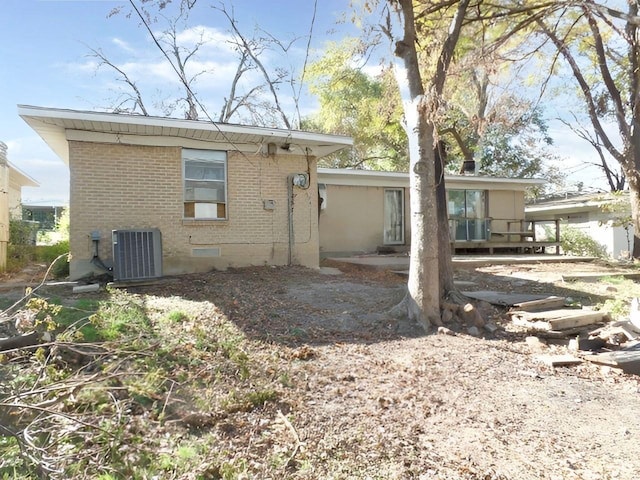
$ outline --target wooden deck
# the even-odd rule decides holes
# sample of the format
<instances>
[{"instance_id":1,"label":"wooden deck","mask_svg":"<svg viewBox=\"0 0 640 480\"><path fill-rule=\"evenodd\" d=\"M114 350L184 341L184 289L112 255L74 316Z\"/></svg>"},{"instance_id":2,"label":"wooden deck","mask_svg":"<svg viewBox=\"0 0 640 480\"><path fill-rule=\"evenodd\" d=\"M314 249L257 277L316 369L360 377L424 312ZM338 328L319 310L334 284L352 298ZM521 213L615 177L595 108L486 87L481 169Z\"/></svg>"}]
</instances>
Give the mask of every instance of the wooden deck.
<instances>
[{"instance_id":1,"label":"wooden deck","mask_svg":"<svg viewBox=\"0 0 640 480\"><path fill-rule=\"evenodd\" d=\"M503 230L495 230L489 228L487 240L454 240L451 243L453 254L474 253L487 253L491 255L495 253L505 253L526 254L547 253L548 249L553 248L555 254L560 255L560 228L558 219L552 220L539 220L535 221L519 220L500 220L501 224L506 224L507 228ZM554 225L553 239L536 239L536 224ZM494 219L489 219L492 224Z\"/></svg>"},{"instance_id":2,"label":"wooden deck","mask_svg":"<svg viewBox=\"0 0 640 480\"><path fill-rule=\"evenodd\" d=\"M555 247L555 254L560 255L560 242L550 241L504 241L500 242L491 240L493 241L458 241L452 242L452 253L456 254L473 253L486 253L490 254L499 253L504 254L508 253L525 254L547 253L548 247Z\"/></svg>"}]
</instances>

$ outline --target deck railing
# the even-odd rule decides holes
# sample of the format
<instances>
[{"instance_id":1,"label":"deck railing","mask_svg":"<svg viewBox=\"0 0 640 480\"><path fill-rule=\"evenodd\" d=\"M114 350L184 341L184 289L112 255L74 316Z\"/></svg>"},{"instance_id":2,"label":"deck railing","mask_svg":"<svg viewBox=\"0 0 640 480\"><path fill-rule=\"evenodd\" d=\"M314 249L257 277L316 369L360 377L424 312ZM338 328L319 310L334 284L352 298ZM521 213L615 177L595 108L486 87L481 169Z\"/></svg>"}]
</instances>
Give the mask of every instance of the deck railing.
<instances>
[{"instance_id":1,"label":"deck railing","mask_svg":"<svg viewBox=\"0 0 640 480\"><path fill-rule=\"evenodd\" d=\"M541 220L507 219L486 218L478 219L457 219L453 218L449 220L451 242L454 249L488 249L493 254L494 248L513 249L520 251L539 251L544 252L547 247L555 247L555 253L559 254L560 238L560 223L559 219Z\"/></svg>"}]
</instances>

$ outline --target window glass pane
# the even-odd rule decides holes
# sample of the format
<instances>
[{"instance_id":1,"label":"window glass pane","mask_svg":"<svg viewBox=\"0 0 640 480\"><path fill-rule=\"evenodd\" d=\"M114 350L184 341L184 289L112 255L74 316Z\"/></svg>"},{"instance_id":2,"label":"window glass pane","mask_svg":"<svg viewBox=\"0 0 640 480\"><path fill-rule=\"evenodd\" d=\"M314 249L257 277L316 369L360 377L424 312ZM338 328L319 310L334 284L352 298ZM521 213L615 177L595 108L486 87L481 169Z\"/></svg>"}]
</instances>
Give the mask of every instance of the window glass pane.
<instances>
[{"instance_id":1,"label":"window glass pane","mask_svg":"<svg viewBox=\"0 0 640 480\"><path fill-rule=\"evenodd\" d=\"M226 152L222 151L183 149L182 152L184 164L184 199L185 205L184 212L185 218L226 218Z\"/></svg>"},{"instance_id":2,"label":"window glass pane","mask_svg":"<svg viewBox=\"0 0 640 480\"><path fill-rule=\"evenodd\" d=\"M465 190L448 190L448 208L450 217L465 217Z\"/></svg>"},{"instance_id":3,"label":"window glass pane","mask_svg":"<svg viewBox=\"0 0 640 480\"><path fill-rule=\"evenodd\" d=\"M476 219L472 220L468 220L468 232L469 240L486 240L487 238L486 220L482 219Z\"/></svg>"},{"instance_id":4,"label":"window glass pane","mask_svg":"<svg viewBox=\"0 0 640 480\"><path fill-rule=\"evenodd\" d=\"M213 183L209 182L199 182L188 180L185 183L185 191L184 196L186 201L192 200L211 201L216 201L225 202L225 188L224 183L220 182Z\"/></svg>"},{"instance_id":5,"label":"window glass pane","mask_svg":"<svg viewBox=\"0 0 640 480\"><path fill-rule=\"evenodd\" d=\"M466 218L485 218L485 191L466 190Z\"/></svg>"},{"instance_id":6,"label":"window glass pane","mask_svg":"<svg viewBox=\"0 0 640 480\"><path fill-rule=\"evenodd\" d=\"M224 164L218 163L213 163L197 162L189 160L185 160L185 178L196 180L217 180L224 181Z\"/></svg>"},{"instance_id":7,"label":"window glass pane","mask_svg":"<svg viewBox=\"0 0 640 480\"><path fill-rule=\"evenodd\" d=\"M403 190L399 189L387 189L384 193L384 236L383 240L385 244L400 244L404 243L404 229L403 206Z\"/></svg>"}]
</instances>

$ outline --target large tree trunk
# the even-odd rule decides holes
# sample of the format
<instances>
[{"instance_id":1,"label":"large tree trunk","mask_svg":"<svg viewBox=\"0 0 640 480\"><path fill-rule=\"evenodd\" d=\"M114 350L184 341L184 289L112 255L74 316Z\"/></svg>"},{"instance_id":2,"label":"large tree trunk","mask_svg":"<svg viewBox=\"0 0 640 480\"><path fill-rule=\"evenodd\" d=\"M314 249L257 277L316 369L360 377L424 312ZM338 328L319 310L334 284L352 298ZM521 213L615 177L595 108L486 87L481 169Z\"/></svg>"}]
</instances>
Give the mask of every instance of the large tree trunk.
<instances>
[{"instance_id":1,"label":"large tree trunk","mask_svg":"<svg viewBox=\"0 0 640 480\"><path fill-rule=\"evenodd\" d=\"M446 151L443 142L439 141L435 150L435 171L436 193L438 221L439 265L440 293L440 299L446 299L450 293L455 291L452 262L451 259L452 253L450 233L446 199L445 171L446 155Z\"/></svg>"},{"instance_id":2,"label":"large tree trunk","mask_svg":"<svg viewBox=\"0 0 640 480\"><path fill-rule=\"evenodd\" d=\"M447 225L439 226L437 187L440 182L443 190L444 184L436 174L435 157L435 120L446 77L446 73L458 40L464 16L470 0L461 0L458 5L447 36L442 46L436 68L428 83L429 87L425 93L417 51L417 36L413 0L399 0L395 2L389 0L394 8L398 8L403 26L401 39L393 38L395 45L395 55L404 61L404 75L397 74L400 89L403 93L406 127L409 145L410 165L411 250L408 293L400 308L405 310L409 318L418 322L427 330L433 325L440 325L440 301L446 289L453 286L448 229Z\"/></svg>"},{"instance_id":3,"label":"large tree trunk","mask_svg":"<svg viewBox=\"0 0 640 480\"><path fill-rule=\"evenodd\" d=\"M634 230L633 237L632 258L637 262L640 258L640 172L636 171L634 172L626 172L630 193L630 197L631 211Z\"/></svg>"},{"instance_id":4,"label":"large tree trunk","mask_svg":"<svg viewBox=\"0 0 640 480\"><path fill-rule=\"evenodd\" d=\"M424 112L426 99L422 95L415 98L411 104L405 106L410 152L410 174L411 244L410 267L408 285L408 294L405 300L409 319L417 321L426 331L433 325L440 325L440 285L438 239L438 224L434 152L434 125L428 121Z\"/></svg>"}]
</instances>

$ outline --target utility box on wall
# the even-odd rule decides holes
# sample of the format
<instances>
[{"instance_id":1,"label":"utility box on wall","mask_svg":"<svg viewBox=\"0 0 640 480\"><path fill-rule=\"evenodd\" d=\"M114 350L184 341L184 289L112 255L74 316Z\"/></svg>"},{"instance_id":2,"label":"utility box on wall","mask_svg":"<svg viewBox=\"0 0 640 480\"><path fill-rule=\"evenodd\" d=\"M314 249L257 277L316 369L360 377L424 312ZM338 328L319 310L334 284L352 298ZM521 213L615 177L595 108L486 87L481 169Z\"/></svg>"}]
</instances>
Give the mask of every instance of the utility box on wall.
<instances>
[{"instance_id":1,"label":"utility box on wall","mask_svg":"<svg viewBox=\"0 0 640 480\"><path fill-rule=\"evenodd\" d=\"M114 281L135 281L162 277L162 250L161 233L159 229L137 229L135 230L112 230L113 257L114 263L113 271Z\"/></svg>"}]
</instances>

